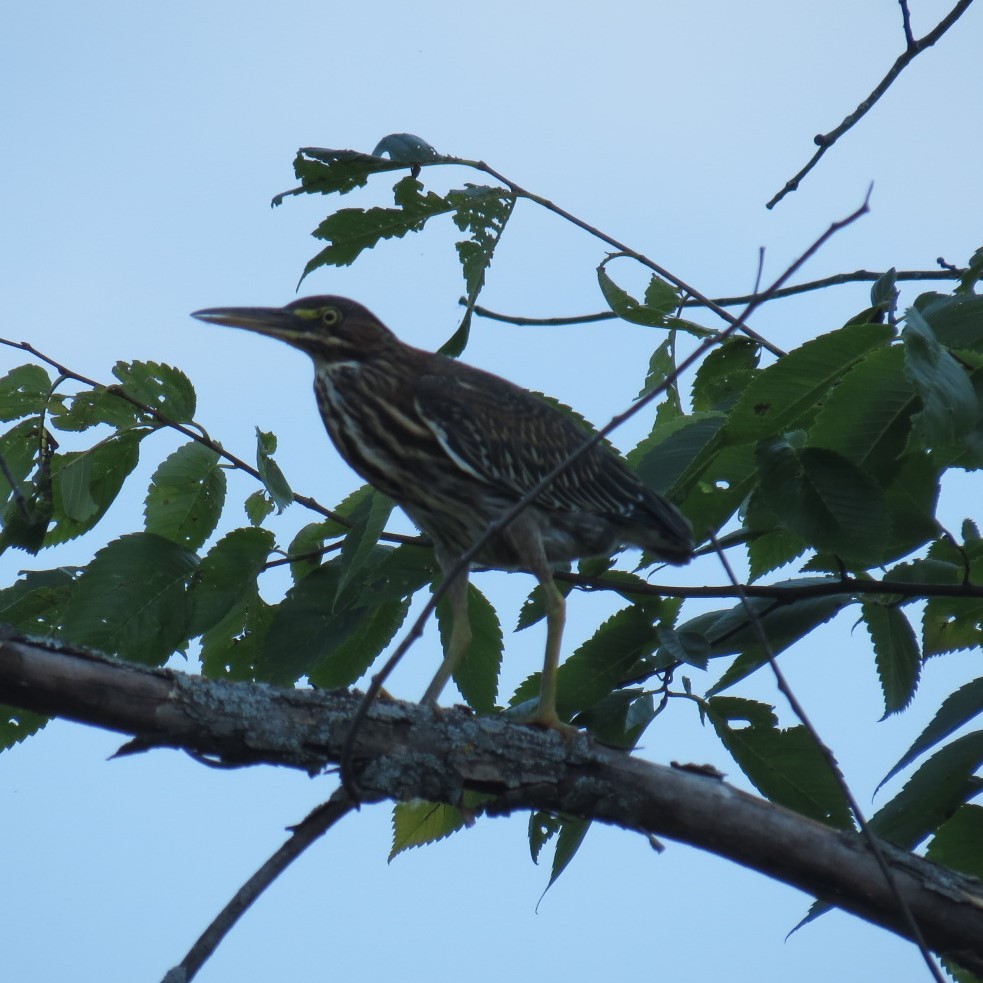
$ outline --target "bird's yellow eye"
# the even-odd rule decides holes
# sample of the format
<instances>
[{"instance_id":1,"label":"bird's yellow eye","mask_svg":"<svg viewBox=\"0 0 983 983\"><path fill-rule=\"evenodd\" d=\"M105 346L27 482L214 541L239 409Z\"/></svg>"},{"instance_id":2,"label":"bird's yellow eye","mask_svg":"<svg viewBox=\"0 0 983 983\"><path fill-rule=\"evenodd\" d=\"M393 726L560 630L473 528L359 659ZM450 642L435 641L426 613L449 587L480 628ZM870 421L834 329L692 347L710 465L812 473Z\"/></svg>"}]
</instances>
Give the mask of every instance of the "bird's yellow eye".
<instances>
[{"instance_id":1,"label":"bird's yellow eye","mask_svg":"<svg viewBox=\"0 0 983 983\"><path fill-rule=\"evenodd\" d=\"M337 325L341 319L341 314L336 308L330 307L326 307L321 310L320 315L323 324L329 327Z\"/></svg>"}]
</instances>

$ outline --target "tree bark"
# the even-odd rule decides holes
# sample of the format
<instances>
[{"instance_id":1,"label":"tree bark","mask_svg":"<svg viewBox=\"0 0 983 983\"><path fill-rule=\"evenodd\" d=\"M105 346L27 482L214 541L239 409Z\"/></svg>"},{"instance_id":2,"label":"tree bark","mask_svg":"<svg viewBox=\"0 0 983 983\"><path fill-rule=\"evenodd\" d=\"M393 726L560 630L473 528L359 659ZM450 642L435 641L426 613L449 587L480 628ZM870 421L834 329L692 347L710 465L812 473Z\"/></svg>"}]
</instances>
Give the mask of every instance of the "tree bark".
<instances>
[{"instance_id":1,"label":"tree bark","mask_svg":"<svg viewBox=\"0 0 983 983\"><path fill-rule=\"evenodd\" d=\"M492 815L535 808L597 820L646 834L683 841L764 873L903 936L909 936L893 896L865 840L857 834L833 829L739 790L698 769L661 766L597 744L583 734L571 740L496 717L475 717L463 709L440 711L396 701L378 701L362 725L351 763L364 801L424 799L459 805L464 789L475 789L495 796L481 810ZM121 754L169 745L234 765L276 764L315 774L337 765L360 697L352 693L278 689L264 684L215 681L169 670L151 669L38 640L9 636L0 641L0 702L132 735ZM983 975L983 883L886 844L881 844L899 887L930 948Z\"/></svg>"}]
</instances>

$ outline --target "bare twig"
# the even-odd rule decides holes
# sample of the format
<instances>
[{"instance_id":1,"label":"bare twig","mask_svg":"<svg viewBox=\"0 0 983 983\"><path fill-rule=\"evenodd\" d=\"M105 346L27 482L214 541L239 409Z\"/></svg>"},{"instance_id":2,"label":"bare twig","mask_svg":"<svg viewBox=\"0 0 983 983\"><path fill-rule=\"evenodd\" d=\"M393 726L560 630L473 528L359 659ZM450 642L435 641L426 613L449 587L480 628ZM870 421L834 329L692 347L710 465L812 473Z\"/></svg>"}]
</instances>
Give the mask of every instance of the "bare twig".
<instances>
[{"instance_id":1,"label":"bare twig","mask_svg":"<svg viewBox=\"0 0 983 983\"><path fill-rule=\"evenodd\" d=\"M189 983L212 954L225 936L261 894L295 859L353 809L356 805L340 787L327 802L317 807L300 823L292 828L290 838L251 876L197 940L182 961L165 975L162 983Z\"/></svg>"},{"instance_id":2,"label":"bare twig","mask_svg":"<svg viewBox=\"0 0 983 983\"><path fill-rule=\"evenodd\" d=\"M750 603L747 594L736 577L724 551L718 550L717 555L733 587L738 591L740 600L775 677L778 688L824 758L841 792L850 808L896 902L909 931L936 983L945 983L944 977L933 958L920 928L899 888L896 878L888 863L881 845L869 825L843 774L838 762L830 747L824 742L788 683L778 664L761 620ZM716 544L716 537L709 531L710 541Z\"/></svg>"},{"instance_id":3,"label":"bare twig","mask_svg":"<svg viewBox=\"0 0 983 983\"><path fill-rule=\"evenodd\" d=\"M831 146L863 117L884 94L903 70L918 54L935 44L969 7L973 0L958 0L954 7L936 26L933 30L917 41L911 35L906 5L902 3L903 15L905 21L906 49L896 60L894 64L881 81L865 99L834 129L824 134L819 134L813 139L819 148L806 165L765 205L770 210L787 195L797 189L801 181L814 167Z\"/></svg>"},{"instance_id":4,"label":"bare twig","mask_svg":"<svg viewBox=\"0 0 983 983\"><path fill-rule=\"evenodd\" d=\"M618 315L609 310L591 314L562 317L539 318L505 314L478 305L474 309L475 313L487 319L525 326L559 326L592 323L600 321L616 319ZM828 287L857 282L875 282L885 274L873 271L859 270L852 273L838 274L777 290L769 297L769 301L785 298ZM943 270L901 271L896 273L896 281L941 281L959 279L966 271L947 264ZM720 307L745 306L757 296L752 294L714 298L713 303ZM686 299L681 304L682 308L705 307L700 300Z\"/></svg>"},{"instance_id":5,"label":"bare twig","mask_svg":"<svg viewBox=\"0 0 983 983\"><path fill-rule=\"evenodd\" d=\"M468 567L485 546L525 509L560 475L590 449L659 396L684 372L714 346L739 330L752 312L766 300L772 290L778 289L835 234L858 219L869 210L869 191L862 204L844 219L832 223L774 282L769 289L756 296L737 319L728 315L730 323L724 331L704 341L671 372L662 383L623 412L617 415L548 473L507 511L488 526L486 530L445 574L444 578L393 653L377 674L372 677L364 698L355 715L341 758L342 781L354 799L358 793L351 775L350 765L358 730L370 707L388 677L411 646L422 634L424 626L454 578Z\"/></svg>"}]
</instances>

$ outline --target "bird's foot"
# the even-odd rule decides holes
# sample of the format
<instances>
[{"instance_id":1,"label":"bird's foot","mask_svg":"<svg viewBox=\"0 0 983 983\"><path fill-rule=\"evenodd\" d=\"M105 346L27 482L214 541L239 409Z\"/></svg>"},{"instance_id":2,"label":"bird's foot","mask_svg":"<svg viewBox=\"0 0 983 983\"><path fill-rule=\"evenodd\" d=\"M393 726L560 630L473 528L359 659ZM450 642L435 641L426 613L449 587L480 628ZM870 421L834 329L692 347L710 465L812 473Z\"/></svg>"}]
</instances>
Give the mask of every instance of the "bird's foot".
<instances>
[{"instance_id":1,"label":"bird's foot","mask_svg":"<svg viewBox=\"0 0 983 983\"><path fill-rule=\"evenodd\" d=\"M582 732L579 728L560 719L555 709L551 710L540 708L530 717L525 720L525 724L554 731L560 734L565 741L569 741Z\"/></svg>"}]
</instances>

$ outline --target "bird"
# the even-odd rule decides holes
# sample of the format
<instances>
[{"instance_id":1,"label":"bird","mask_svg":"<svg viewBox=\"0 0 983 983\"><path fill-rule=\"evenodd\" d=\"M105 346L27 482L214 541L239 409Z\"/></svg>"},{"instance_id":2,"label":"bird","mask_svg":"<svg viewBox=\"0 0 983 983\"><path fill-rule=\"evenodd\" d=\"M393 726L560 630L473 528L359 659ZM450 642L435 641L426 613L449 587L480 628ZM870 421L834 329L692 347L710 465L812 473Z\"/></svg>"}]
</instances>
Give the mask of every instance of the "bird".
<instances>
[{"instance_id":1,"label":"bird","mask_svg":"<svg viewBox=\"0 0 983 983\"><path fill-rule=\"evenodd\" d=\"M468 612L468 567L451 576L462 555L546 475L588 441L591 432L541 396L490 373L452 358L407 345L359 302L327 294L295 300L280 308L228 307L197 310L192 316L208 323L241 328L282 340L308 354L314 363L316 403L325 428L340 455L366 481L398 504L433 543L436 560L445 578L453 622L441 665L420 702L433 707L473 641ZM538 705L527 722L568 733L575 731L557 712L557 676L565 618L565 599L554 581L554 567L579 558L610 555L624 546L642 547L664 562L687 564L695 550L691 525L675 506L649 488L611 446L597 442L543 488L530 504L491 538L474 558L473 564L485 568L529 571L541 585L545 599L547 638Z\"/></svg>"}]
</instances>

